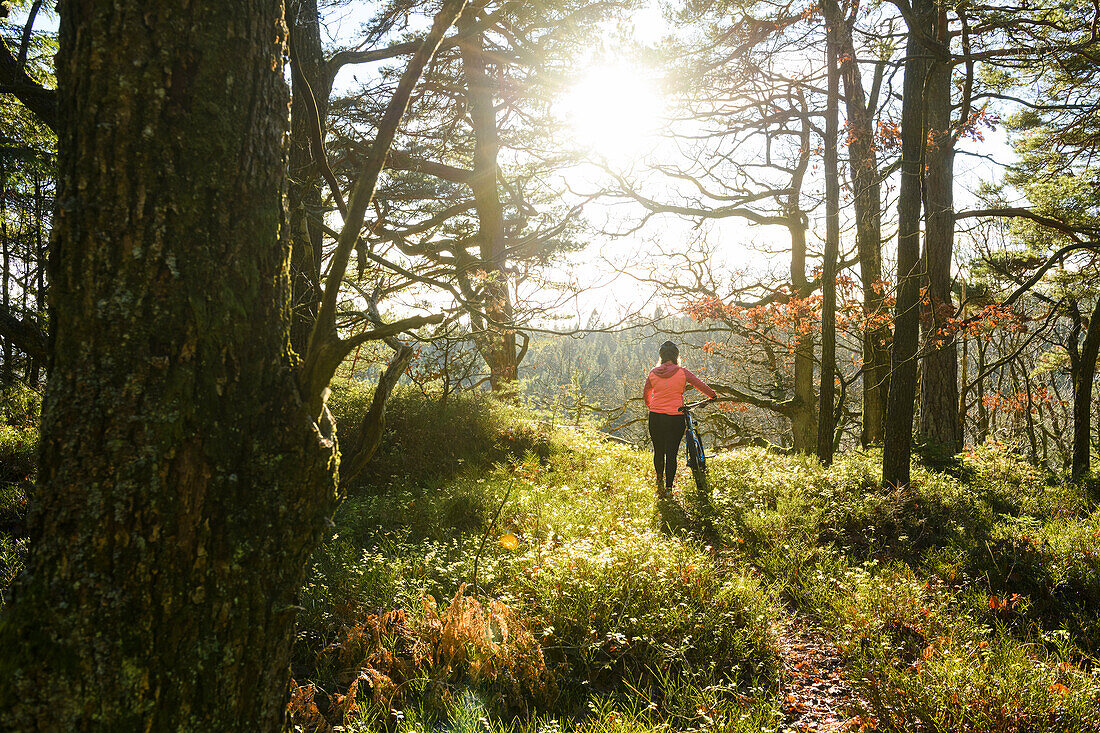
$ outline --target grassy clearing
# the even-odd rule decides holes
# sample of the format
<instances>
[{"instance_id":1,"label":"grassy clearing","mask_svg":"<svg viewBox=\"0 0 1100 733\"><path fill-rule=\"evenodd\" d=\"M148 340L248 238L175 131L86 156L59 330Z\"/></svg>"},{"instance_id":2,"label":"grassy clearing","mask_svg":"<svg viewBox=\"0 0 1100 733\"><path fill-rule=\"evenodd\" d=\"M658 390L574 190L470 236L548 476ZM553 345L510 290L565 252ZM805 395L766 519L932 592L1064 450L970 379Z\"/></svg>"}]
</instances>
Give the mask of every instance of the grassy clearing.
<instances>
[{"instance_id":1,"label":"grassy clearing","mask_svg":"<svg viewBox=\"0 0 1100 733\"><path fill-rule=\"evenodd\" d=\"M901 492L877 488L878 455L857 453L844 457L827 471L808 459L774 457L753 450L726 455L712 462L723 538L741 548L742 557L762 569L782 596L824 622L841 642L863 697L861 712L885 730L1050 731L1100 731L1100 670L1096 665L1100 595L1100 510L1086 489L1056 481L992 446L962 456L957 471L963 478L918 469L913 486Z\"/></svg>"},{"instance_id":2,"label":"grassy clearing","mask_svg":"<svg viewBox=\"0 0 1100 733\"><path fill-rule=\"evenodd\" d=\"M491 731L522 733L681 731L770 731L782 728L774 620L793 611L814 616L833 634L861 696L849 712L870 729L897 731L1100 731L1100 507L1091 489L1062 482L990 445L957 457L946 473L916 468L912 487L894 492L878 487L879 455L860 452L845 454L827 471L811 459L745 450L710 460L713 506L686 493L687 513L654 505L648 454L492 401L457 398L444 405L401 394L393 403L385 447L360 485L353 487L310 566L300 599L300 630L294 652L292 718L300 730ZM36 439L28 418L0 430L0 595L23 564L27 542L20 536ZM338 390L332 404L346 426L365 406L366 392ZM702 528L707 540L659 527L686 523Z\"/></svg>"},{"instance_id":3,"label":"grassy clearing","mask_svg":"<svg viewBox=\"0 0 1100 733\"><path fill-rule=\"evenodd\" d=\"M316 556L302 595L302 619L294 673L312 698L294 707L296 721L307 728L323 717L363 731L383 723L400 730L428 730L444 721L449 730L554 731L652 730L660 727L757 731L777 723L778 658L768 625L778 611L777 598L759 582L757 571L735 568L691 539L658 531L648 456L584 431L554 427L524 412L493 403L469 403L455 414L479 415L483 426L453 432L442 471L434 474L400 459L375 476L385 487L352 493L338 512L335 529ZM391 456L406 455L400 440L416 441L416 435L395 433ZM347 693L357 679L352 701Z\"/></svg>"}]
</instances>

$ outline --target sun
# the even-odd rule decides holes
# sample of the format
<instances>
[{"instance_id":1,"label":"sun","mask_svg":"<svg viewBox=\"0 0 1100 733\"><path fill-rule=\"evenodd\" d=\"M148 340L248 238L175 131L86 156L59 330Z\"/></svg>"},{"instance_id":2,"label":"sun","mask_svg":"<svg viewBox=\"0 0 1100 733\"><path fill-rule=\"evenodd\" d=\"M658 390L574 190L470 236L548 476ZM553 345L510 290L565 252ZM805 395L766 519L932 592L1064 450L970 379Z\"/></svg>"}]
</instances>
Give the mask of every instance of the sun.
<instances>
[{"instance_id":1,"label":"sun","mask_svg":"<svg viewBox=\"0 0 1100 733\"><path fill-rule=\"evenodd\" d=\"M582 77L578 83L564 95L559 107L560 113L574 142L587 153L611 162L622 164L643 156L655 145L664 108L663 100L654 82L637 71L624 65L611 64L595 67Z\"/></svg>"}]
</instances>

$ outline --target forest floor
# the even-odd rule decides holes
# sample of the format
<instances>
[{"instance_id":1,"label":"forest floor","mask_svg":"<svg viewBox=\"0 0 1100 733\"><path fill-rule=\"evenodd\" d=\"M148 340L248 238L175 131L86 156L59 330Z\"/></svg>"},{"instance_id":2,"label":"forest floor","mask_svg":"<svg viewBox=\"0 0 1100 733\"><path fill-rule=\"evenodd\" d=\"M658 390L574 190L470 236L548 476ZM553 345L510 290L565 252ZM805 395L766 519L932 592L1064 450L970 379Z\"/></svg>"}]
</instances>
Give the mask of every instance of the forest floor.
<instances>
[{"instance_id":1,"label":"forest floor","mask_svg":"<svg viewBox=\"0 0 1100 733\"><path fill-rule=\"evenodd\" d=\"M810 459L746 450L720 454L709 461L710 496L700 496L682 469L673 502L656 502L649 455L591 432L487 401L456 399L441 404L401 394L392 403L386 444L359 485L350 487L332 528L314 555L301 595L290 713L296 730L444 733L640 733L644 731L930 731L1098 733L1100 725L1100 512L1094 487L1072 485L1022 462L997 445L970 451L937 470L915 465L913 485L902 491L880 489L878 454L849 450L827 469ZM19 567L27 547L18 530L31 485L19 467L0 494L0 594ZM338 392L330 400L340 425L354 424L370 395Z\"/></svg>"},{"instance_id":2,"label":"forest floor","mask_svg":"<svg viewBox=\"0 0 1100 733\"><path fill-rule=\"evenodd\" d=\"M780 693L783 712L783 730L799 732L855 731L874 726L853 712L867 704L856 704L857 694L845 676L844 664L830 636L811 617L792 615L778 620L776 626L777 646L782 662Z\"/></svg>"}]
</instances>

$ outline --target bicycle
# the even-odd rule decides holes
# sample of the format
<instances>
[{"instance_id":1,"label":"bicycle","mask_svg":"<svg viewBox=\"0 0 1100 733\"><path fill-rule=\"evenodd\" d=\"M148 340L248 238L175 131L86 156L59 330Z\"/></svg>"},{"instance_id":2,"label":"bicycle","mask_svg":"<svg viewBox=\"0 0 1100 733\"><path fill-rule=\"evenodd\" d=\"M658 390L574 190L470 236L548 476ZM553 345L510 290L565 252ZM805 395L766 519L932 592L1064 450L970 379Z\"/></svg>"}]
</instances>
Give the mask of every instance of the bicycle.
<instances>
[{"instance_id":1,"label":"bicycle","mask_svg":"<svg viewBox=\"0 0 1100 733\"><path fill-rule=\"evenodd\" d=\"M701 496L709 496L706 475L706 457L703 445L692 410L711 403L714 399L707 399L694 403L686 404L679 409L686 417L685 434L686 452L687 456L686 464L691 471L698 490Z\"/></svg>"}]
</instances>

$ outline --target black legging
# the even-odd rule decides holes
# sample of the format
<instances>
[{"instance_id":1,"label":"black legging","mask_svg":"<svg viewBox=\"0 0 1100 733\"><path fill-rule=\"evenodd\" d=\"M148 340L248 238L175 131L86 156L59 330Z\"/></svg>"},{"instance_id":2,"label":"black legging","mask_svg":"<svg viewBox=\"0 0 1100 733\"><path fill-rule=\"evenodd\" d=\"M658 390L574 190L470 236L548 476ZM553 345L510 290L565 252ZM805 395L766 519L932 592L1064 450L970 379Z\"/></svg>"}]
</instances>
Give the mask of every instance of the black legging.
<instances>
[{"instance_id":1,"label":"black legging","mask_svg":"<svg viewBox=\"0 0 1100 733\"><path fill-rule=\"evenodd\" d=\"M654 447L654 463L656 475L665 474L665 487L672 487L677 467L677 456L680 444L685 433L686 421L684 415L673 415L650 412L648 420L649 431Z\"/></svg>"}]
</instances>

